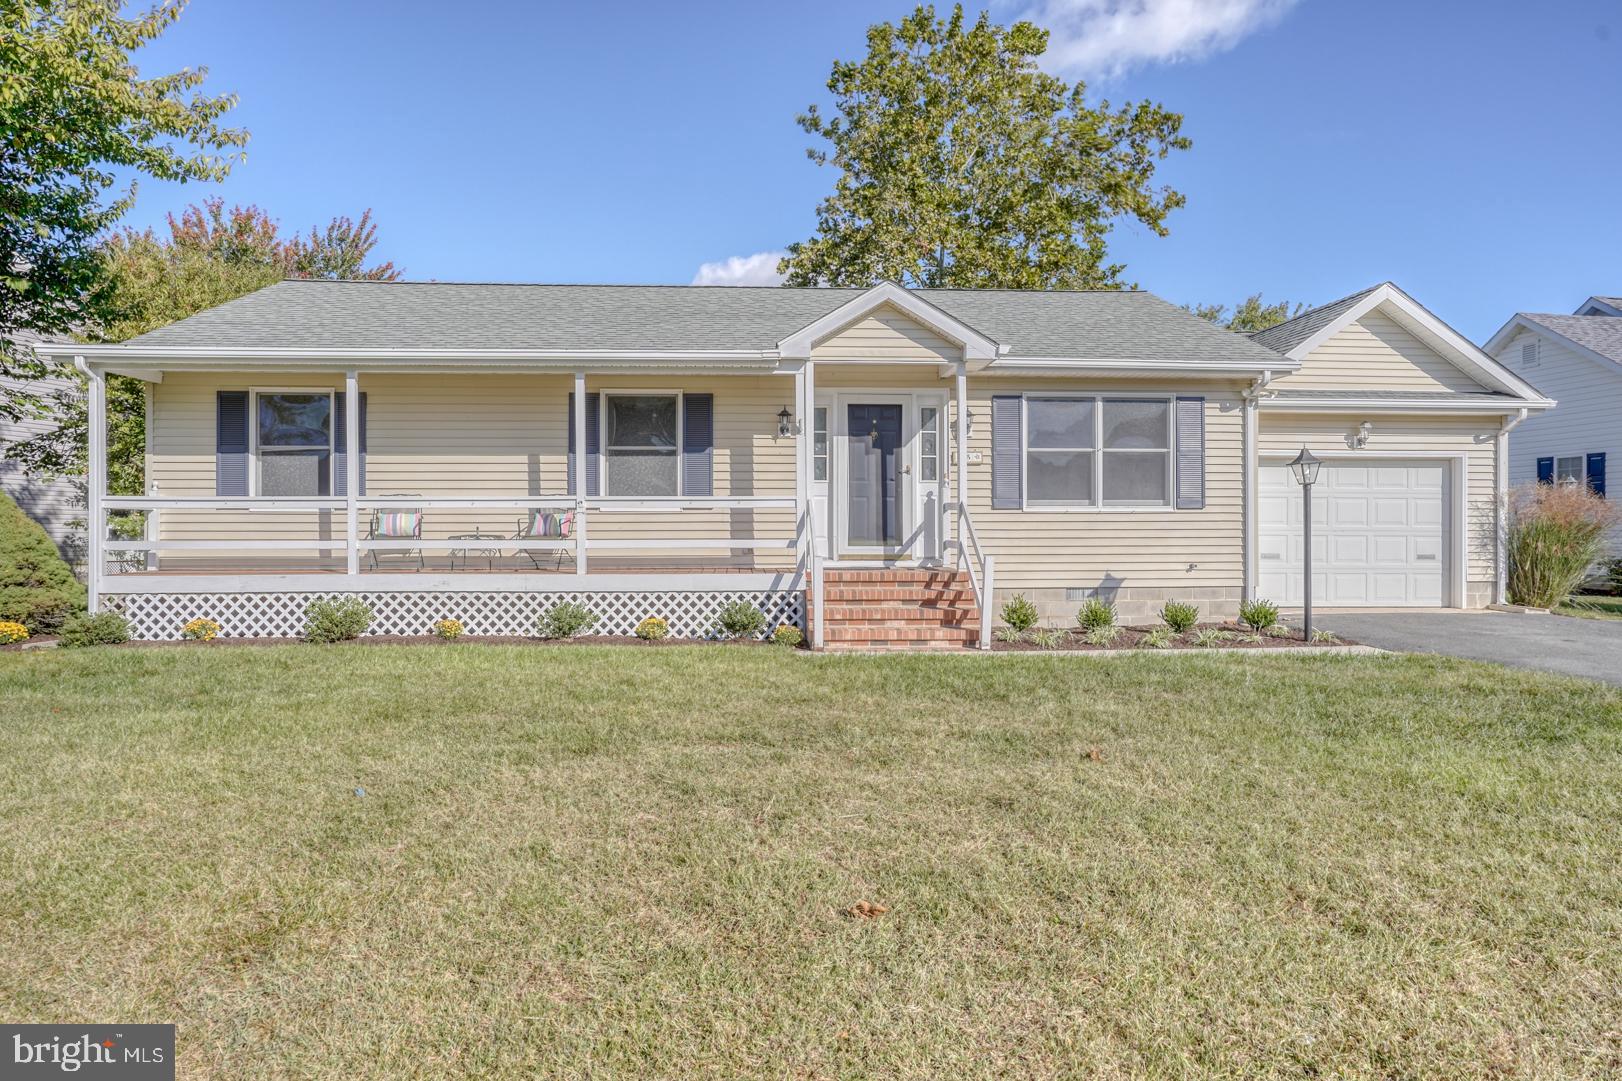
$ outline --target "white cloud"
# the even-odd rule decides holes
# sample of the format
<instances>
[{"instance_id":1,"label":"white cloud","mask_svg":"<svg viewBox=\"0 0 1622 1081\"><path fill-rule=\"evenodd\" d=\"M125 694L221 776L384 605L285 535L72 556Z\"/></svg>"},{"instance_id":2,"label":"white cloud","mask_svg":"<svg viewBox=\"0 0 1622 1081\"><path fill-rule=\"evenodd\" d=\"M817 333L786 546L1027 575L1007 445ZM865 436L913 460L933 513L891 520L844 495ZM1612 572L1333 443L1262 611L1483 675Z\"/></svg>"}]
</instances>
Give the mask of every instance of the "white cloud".
<instances>
[{"instance_id":1,"label":"white cloud","mask_svg":"<svg viewBox=\"0 0 1622 1081\"><path fill-rule=\"evenodd\" d=\"M781 251L767 251L745 256L733 256L723 261L702 263L692 280L692 285L727 286L780 285L785 277L777 272L778 261L786 254Z\"/></svg>"},{"instance_id":2,"label":"white cloud","mask_svg":"<svg viewBox=\"0 0 1622 1081\"><path fill-rule=\"evenodd\" d=\"M1049 48L1042 61L1044 67L1072 76L1113 76L1148 63L1193 60L1231 48L1248 35L1278 22L1297 0L1036 0L1009 5L1018 8L1018 16L1050 30Z\"/></svg>"}]
</instances>

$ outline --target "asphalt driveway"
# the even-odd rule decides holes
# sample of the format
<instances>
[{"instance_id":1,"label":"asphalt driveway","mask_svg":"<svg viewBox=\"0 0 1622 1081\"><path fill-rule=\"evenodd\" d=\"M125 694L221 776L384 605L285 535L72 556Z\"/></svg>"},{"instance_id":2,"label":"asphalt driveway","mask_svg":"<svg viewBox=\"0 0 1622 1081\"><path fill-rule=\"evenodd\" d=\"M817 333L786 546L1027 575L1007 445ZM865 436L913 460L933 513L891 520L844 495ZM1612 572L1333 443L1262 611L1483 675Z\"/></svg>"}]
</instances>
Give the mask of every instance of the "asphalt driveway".
<instances>
[{"instance_id":1,"label":"asphalt driveway","mask_svg":"<svg viewBox=\"0 0 1622 1081\"><path fill-rule=\"evenodd\" d=\"M1361 643L1391 650L1434 653L1584 677L1622 685L1622 621L1496 612L1426 612L1324 613L1315 616L1314 624Z\"/></svg>"}]
</instances>

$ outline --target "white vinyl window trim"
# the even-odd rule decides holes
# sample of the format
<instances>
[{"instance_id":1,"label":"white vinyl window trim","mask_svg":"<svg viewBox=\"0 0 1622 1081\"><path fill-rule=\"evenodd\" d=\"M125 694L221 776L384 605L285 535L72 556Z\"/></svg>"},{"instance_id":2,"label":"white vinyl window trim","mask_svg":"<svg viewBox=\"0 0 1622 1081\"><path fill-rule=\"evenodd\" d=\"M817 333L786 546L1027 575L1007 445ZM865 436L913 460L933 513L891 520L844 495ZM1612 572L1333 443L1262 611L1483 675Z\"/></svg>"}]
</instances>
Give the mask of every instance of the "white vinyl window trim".
<instances>
[{"instance_id":1,"label":"white vinyl window trim","mask_svg":"<svg viewBox=\"0 0 1622 1081\"><path fill-rule=\"evenodd\" d=\"M1021 508L1051 511L1128 512L1169 509L1174 506L1175 422L1175 394L1113 392L1109 393L1044 392L1021 395L1021 448ZM1091 452L1091 501L1032 500L1029 490L1029 455L1034 450ZM1030 446L1029 404L1032 400L1090 402L1092 406L1093 431L1091 446L1068 448ZM1158 500L1104 502L1104 457L1111 453L1161 453L1165 457L1164 478L1165 498ZM1152 402L1165 404L1166 430L1164 448L1103 448L1103 407L1106 402Z\"/></svg>"},{"instance_id":2,"label":"white vinyl window trim","mask_svg":"<svg viewBox=\"0 0 1622 1081\"><path fill-rule=\"evenodd\" d=\"M598 481L601 498L608 499L620 498L631 500L659 497L645 495L632 495L616 494L610 490L608 469L611 450L647 451L646 446L631 446L613 447L609 442L610 399L639 398L670 399L674 401L676 422L674 447L672 453L675 466L675 490L664 497L683 495L682 457L685 435L684 393L677 390L605 390L598 391L599 427Z\"/></svg>"},{"instance_id":3,"label":"white vinyl window trim","mask_svg":"<svg viewBox=\"0 0 1622 1081\"><path fill-rule=\"evenodd\" d=\"M338 449L336 445L336 391L330 387L252 387L249 392L248 415L249 455L249 497L262 496L261 471L262 456L269 455L308 452L319 447L289 447L279 448L262 446L260 439L260 398L264 396L297 395L326 396L328 401L327 447L328 495L336 491L336 479L334 474ZM300 498L294 495L285 498Z\"/></svg>"}]
</instances>

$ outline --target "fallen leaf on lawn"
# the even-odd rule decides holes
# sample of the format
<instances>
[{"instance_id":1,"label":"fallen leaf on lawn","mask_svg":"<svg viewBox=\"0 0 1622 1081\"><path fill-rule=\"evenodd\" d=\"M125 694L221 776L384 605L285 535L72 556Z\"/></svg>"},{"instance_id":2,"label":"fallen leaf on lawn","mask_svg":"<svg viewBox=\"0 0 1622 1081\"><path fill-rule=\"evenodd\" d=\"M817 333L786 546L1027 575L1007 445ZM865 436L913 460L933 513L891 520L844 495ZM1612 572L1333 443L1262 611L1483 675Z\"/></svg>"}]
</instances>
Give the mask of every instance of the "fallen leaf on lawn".
<instances>
[{"instance_id":1,"label":"fallen leaf on lawn","mask_svg":"<svg viewBox=\"0 0 1622 1081\"><path fill-rule=\"evenodd\" d=\"M848 915L858 918L875 918L888 912L888 907L881 903L862 900L850 906L846 911Z\"/></svg>"},{"instance_id":2,"label":"fallen leaf on lawn","mask_svg":"<svg viewBox=\"0 0 1622 1081\"><path fill-rule=\"evenodd\" d=\"M1086 757L1094 762L1103 762L1107 760L1107 756L1103 750L1096 746L1092 746L1086 753Z\"/></svg>"}]
</instances>

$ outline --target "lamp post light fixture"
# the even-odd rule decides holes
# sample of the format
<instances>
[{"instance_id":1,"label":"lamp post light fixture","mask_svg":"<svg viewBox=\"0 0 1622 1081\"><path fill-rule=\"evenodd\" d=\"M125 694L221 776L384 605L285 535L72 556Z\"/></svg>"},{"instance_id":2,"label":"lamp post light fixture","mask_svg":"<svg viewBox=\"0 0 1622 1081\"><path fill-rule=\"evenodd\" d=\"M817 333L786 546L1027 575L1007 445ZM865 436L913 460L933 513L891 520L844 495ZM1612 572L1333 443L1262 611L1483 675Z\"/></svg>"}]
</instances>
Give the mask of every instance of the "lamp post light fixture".
<instances>
[{"instance_id":1,"label":"lamp post light fixture","mask_svg":"<svg viewBox=\"0 0 1622 1081\"><path fill-rule=\"evenodd\" d=\"M777 413L778 427L778 433L779 437L787 437L793 434L793 415L786 406Z\"/></svg>"},{"instance_id":2,"label":"lamp post light fixture","mask_svg":"<svg viewBox=\"0 0 1622 1081\"><path fill-rule=\"evenodd\" d=\"M1312 486L1316 481L1322 462L1303 446L1296 458L1290 462L1290 468L1303 491L1303 640L1310 642L1312 637Z\"/></svg>"}]
</instances>

